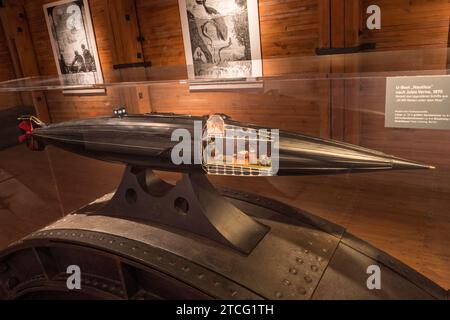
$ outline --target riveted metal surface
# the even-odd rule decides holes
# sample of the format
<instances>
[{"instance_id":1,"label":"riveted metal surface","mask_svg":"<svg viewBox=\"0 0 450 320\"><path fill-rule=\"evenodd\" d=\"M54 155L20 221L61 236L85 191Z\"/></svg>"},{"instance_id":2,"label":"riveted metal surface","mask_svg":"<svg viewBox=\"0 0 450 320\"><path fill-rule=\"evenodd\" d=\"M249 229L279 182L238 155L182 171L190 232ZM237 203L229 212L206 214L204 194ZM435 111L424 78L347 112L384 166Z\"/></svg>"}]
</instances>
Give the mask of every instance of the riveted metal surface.
<instances>
[{"instance_id":1,"label":"riveted metal surface","mask_svg":"<svg viewBox=\"0 0 450 320\"><path fill-rule=\"evenodd\" d=\"M103 277L96 275L83 272L81 279L81 287L87 286L96 289L100 290L103 292L108 292L113 295L124 297L125 295L120 281L116 281ZM54 281L66 282L68 277L67 273L60 273L51 279Z\"/></svg>"},{"instance_id":2,"label":"riveted metal surface","mask_svg":"<svg viewBox=\"0 0 450 320\"><path fill-rule=\"evenodd\" d=\"M59 299L63 298L72 299L92 299L100 297L103 299L112 300L119 300L124 299L116 294L111 294L100 287L98 288L86 285L82 282L82 290L78 291L69 291L65 285L66 281L59 283L55 281L51 282L39 279L35 279L34 281L31 280L27 283L22 285L20 290L18 289L10 293L9 299L24 299L24 297L29 297L33 298L33 293L37 299L42 299L42 292L51 292L57 294L51 297L54 299Z\"/></svg>"},{"instance_id":3,"label":"riveted metal surface","mask_svg":"<svg viewBox=\"0 0 450 320\"><path fill-rule=\"evenodd\" d=\"M433 296L410 281L397 273L379 261L373 259L361 253L346 245L341 243L335 253L323 277L314 294L313 299L320 300L334 299L355 300L369 300L376 299L389 300L402 299L413 300L417 299L420 300L437 299L438 297ZM369 277L372 273L368 274L367 271L370 266L377 266L381 269L379 270L381 289L369 289L367 284Z\"/></svg>"},{"instance_id":4,"label":"riveted metal surface","mask_svg":"<svg viewBox=\"0 0 450 320\"><path fill-rule=\"evenodd\" d=\"M243 289L231 287L228 279L240 284L266 298L277 299L309 299L316 286L338 241L332 237L324 241L317 232L313 232L307 237L294 226L272 222L271 226L273 230L251 254L247 257L230 250L219 247L214 243L200 245L188 238L179 239L163 230L147 226L148 232L158 238L166 239L175 237L175 242L173 246L163 240L166 244L165 249L173 251L177 256L161 250L154 251L152 242L147 236L147 243L132 247L126 240L116 241L109 235L102 233L93 240L87 235L87 231L77 230L71 227L67 230L51 229L33 235L25 240L39 238L66 239L72 242L83 238L83 242L94 246L96 240L104 243L102 247L115 252L143 260L144 263L177 277L186 274L180 279L197 287L209 280L210 288L201 287L201 289L217 297L232 299L254 299L258 297L254 294L250 296L239 294ZM66 219L67 226L74 226L78 221L70 221L70 218L77 218L89 223L90 228L99 231L103 225L108 225L108 230L114 230L114 223L106 217L93 217L78 215ZM138 227L130 222L128 229L137 233L141 233ZM223 276L207 274L212 272L205 268L212 269ZM120 227L126 227L127 221L119 221ZM197 263L189 262L188 257ZM176 257L182 255L185 259ZM199 267L200 263L204 268Z\"/></svg>"},{"instance_id":5,"label":"riveted metal surface","mask_svg":"<svg viewBox=\"0 0 450 320\"><path fill-rule=\"evenodd\" d=\"M24 240L25 243L36 245L36 240L42 240L54 242L64 242L87 246L107 251L137 261L180 280L211 295L216 298L225 299L238 299L249 300L262 299L259 296L243 287L216 273L171 253L149 245L114 235L92 231L72 229L47 229L44 231L40 231L31 235ZM93 280L88 277L89 285L100 286L105 290L112 287L117 287L118 283L103 283L98 280ZM61 275L62 279L66 279L67 276Z\"/></svg>"},{"instance_id":6,"label":"riveted metal surface","mask_svg":"<svg viewBox=\"0 0 450 320\"><path fill-rule=\"evenodd\" d=\"M338 238L303 222L281 215L275 211L246 202L245 208L246 212L255 216L277 216L279 221L257 218L260 222L270 227L271 230L252 252L247 256L209 240L178 230L164 229L158 226L109 217L90 215L90 208L86 207L83 211L87 215L79 214L70 216L47 228L44 236L55 236L55 229L91 230L105 234L110 233L125 238L132 239L150 246L160 248L218 273L234 282L238 283L261 296L270 299L310 299L335 249L339 242Z\"/></svg>"},{"instance_id":7,"label":"riveted metal surface","mask_svg":"<svg viewBox=\"0 0 450 320\"><path fill-rule=\"evenodd\" d=\"M279 201L264 197L250 194L241 191L237 191L225 188L219 188L220 192L231 201L234 203L239 202L239 207L243 210L242 206L253 205L250 212L255 215L262 207L273 211L266 217L272 218L272 219L280 216L292 218L294 222L297 221L307 224L340 238L345 232L345 228L300 209L287 205Z\"/></svg>"},{"instance_id":8,"label":"riveted metal surface","mask_svg":"<svg viewBox=\"0 0 450 320\"><path fill-rule=\"evenodd\" d=\"M342 239L342 243L363 254L373 259L378 261L384 265L410 281L420 288L427 292L438 299L446 299L447 294L445 290L432 281L393 257L351 234L346 232Z\"/></svg>"},{"instance_id":9,"label":"riveted metal surface","mask_svg":"<svg viewBox=\"0 0 450 320\"><path fill-rule=\"evenodd\" d=\"M4 253L0 258L4 264L8 264L8 269L4 273L0 275L0 299L15 299L20 298L26 295L47 290L51 292L61 291L60 292L68 291L66 284L67 274L57 276L53 279L49 278L40 262L38 257L35 253L34 248L26 246L21 242L16 244ZM86 289L83 291L92 297L97 296L91 293L91 289ZM114 295L110 295L106 298L114 299ZM105 290L103 290L101 296L105 297ZM101 278L102 283L108 280ZM86 273L86 279L89 277Z\"/></svg>"},{"instance_id":10,"label":"riveted metal surface","mask_svg":"<svg viewBox=\"0 0 450 320\"><path fill-rule=\"evenodd\" d=\"M8 296L10 292L14 292L22 289L30 283L46 279L32 249L29 248L25 249L18 247L9 254L7 260L4 256L0 256L0 263L5 266L4 272L0 273L0 285L3 289L4 295Z\"/></svg>"},{"instance_id":11,"label":"riveted metal surface","mask_svg":"<svg viewBox=\"0 0 450 320\"><path fill-rule=\"evenodd\" d=\"M221 299L381 299L389 298L406 299L423 299L442 298L437 287L427 291L420 286L428 281L403 264L399 269L395 260L384 253L345 233L344 229L304 212L265 198L230 191L225 193L230 201L241 210L270 227L270 231L250 254L246 255L218 243L185 231L148 223L96 215L96 210L112 197L106 196L32 235L0 254L0 261L9 267L0 277L11 277L8 257L25 248L33 247L72 246L93 250L116 257L130 265L136 264L147 270L156 270L200 290L209 296ZM382 267L383 291L367 290L367 267L372 264ZM136 290L132 296L104 288L116 297L140 299L157 298L153 293L145 290ZM97 281L97 288L101 291L105 283L95 276L85 278L84 285L90 287L93 281ZM55 278L60 283L65 276L61 274ZM116 281L105 285L115 287Z\"/></svg>"}]
</instances>

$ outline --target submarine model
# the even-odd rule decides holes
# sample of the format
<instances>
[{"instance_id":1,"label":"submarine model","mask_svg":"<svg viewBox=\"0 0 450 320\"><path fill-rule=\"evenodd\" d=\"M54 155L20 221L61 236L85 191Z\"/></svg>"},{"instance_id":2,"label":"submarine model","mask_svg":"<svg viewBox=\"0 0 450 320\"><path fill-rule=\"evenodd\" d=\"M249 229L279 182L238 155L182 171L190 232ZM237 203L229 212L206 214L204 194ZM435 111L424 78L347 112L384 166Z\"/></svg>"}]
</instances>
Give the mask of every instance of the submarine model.
<instances>
[{"instance_id":1,"label":"submarine model","mask_svg":"<svg viewBox=\"0 0 450 320\"><path fill-rule=\"evenodd\" d=\"M33 150L41 150L50 145L100 160L122 163L127 166L122 181L116 190L33 233L0 252L0 299L108 299L127 300L160 299L190 300L203 299L236 300L284 300L449 299L449 294L446 290L403 263L360 239L340 226L300 209L272 199L253 194L249 190L239 191L215 187L209 181L206 175L257 176L335 174L395 170L431 169L432 167L348 144L239 123L224 115L197 117L169 114L127 115L125 109L118 109L112 117L73 121L47 125L33 117L21 117L20 127L23 131L20 141L26 143ZM66 267L74 265L81 269L80 290L68 290L69 275ZM153 169L182 172L182 179L170 185L153 173ZM375 267L381 274L381 286L369 271Z\"/></svg>"},{"instance_id":2,"label":"submarine model","mask_svg":"<svg viewBox=\"0 0 450 320\"><path fill-rule=\"evenodd\" d=\"M216 175L251 176L285 176L351 173L390 170L407 170L430 169L434 167L395 157L376 151L345 143L275 130L237 122L224 115L197 117L187 115L163 114L127 115L125 109L117 109L112 117L97 118L46 125L34 117L21 117L20 127L24 133L19 140L27 143L31 150L42 150L49 144L82 155L106 161L122 163L130 166L150 168L158 170L181 172L200 172ZM180 137L184 138L185 148L180 148Z\"/></svg>"}]
</instances>

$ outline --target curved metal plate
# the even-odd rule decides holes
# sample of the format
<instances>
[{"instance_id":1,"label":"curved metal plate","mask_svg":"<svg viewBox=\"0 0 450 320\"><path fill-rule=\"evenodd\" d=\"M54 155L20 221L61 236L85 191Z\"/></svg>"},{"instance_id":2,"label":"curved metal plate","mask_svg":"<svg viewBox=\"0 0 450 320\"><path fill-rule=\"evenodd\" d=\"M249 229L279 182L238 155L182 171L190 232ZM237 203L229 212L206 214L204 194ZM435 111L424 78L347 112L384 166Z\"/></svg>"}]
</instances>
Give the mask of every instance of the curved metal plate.
<instances>
[{"instance_id":1,"label":"curved metal plate","mask_svg":"<svg viewBox=\"0 0 450 320\"><path fill-rule=\"evenodd\" d=\"M263 198L235 192L232 202L241 210L251 215L260 222L270 227L270 231L249 255L245 255L226 246L188 232L154 224L96 215L96 210L112 196L107 196L25 239L22 243L11 248L0 256L0 261L7 262L19 250L25 247L53 246L57 244L71 244L81 248L91 248L141 265L176 279L212 297L223 299L337 299L341 298L360 299L408 298L429 299L441 299L446 297L445 291L408 267L392 259L399 268L384 264L386 255L369 256L368 252L381 252L368 245L358 245L358 240L345 234L344 229L288 206ZM367 277L366 270L369 264L380 264L385 280L381 291L368 290L366 284Z\"/></svg>"}]
</instances>

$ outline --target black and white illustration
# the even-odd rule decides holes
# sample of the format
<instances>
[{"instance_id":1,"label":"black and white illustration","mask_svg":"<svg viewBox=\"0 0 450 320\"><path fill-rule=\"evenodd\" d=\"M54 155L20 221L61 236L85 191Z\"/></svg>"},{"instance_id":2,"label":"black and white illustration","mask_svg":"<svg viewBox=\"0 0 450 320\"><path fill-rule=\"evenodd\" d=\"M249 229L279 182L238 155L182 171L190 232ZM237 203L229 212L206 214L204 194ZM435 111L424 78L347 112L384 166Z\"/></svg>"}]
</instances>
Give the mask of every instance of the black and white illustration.
<instances>
[{"instance_id":1,"label":"black and white illustration","mask_svg":"<svg viewBox=\"0 0 450 320\"><path fill-rule=\"evenodd\" d=\"M50 3L44 6L44 10L52 44L53 51L59 74L64 76L65 81L73 85L96 84L103 83L103 79L92 24L89 8L87 0L64 0L56 2Z\"/></svg>"},{"instance_id":2,"label":"black and white illustration","mask_svg":"<svg viewBox=\"0 0 450 320\"><path fill-rule=\"evenodd\" d=\"M258 0L179 0L182 23L185 50L190 79L223 79L257 77L262 76L262 70L260 40L258 6Z\"/></svg>"}]
</instances>

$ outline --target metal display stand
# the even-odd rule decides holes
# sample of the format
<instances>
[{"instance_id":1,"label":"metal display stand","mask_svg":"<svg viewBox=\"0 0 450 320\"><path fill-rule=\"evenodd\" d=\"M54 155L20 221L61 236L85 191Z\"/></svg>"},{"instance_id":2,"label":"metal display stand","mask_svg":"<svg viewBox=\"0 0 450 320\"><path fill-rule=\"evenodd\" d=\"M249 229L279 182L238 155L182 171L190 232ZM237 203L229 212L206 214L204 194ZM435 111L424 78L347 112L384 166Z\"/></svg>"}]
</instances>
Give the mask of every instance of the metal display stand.
<instances>
[{"instance_id":1,"label":"metal display stand","mask_svg":"<svg viewBox=\"0 0 450 320\"><path fill-rule=\"evenodd\" d=\"M256 221L230 203L217 191L204 174L198 173L183 174L183 178L174 185L169 184L161 179L150 169L127 167L124 174L122 181L113 198L96 214L155 222L166 226L173 227L197 234L233 248L245 254L249 254L257 245L270 229Z\"/></svg>"}]
</instances>

